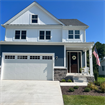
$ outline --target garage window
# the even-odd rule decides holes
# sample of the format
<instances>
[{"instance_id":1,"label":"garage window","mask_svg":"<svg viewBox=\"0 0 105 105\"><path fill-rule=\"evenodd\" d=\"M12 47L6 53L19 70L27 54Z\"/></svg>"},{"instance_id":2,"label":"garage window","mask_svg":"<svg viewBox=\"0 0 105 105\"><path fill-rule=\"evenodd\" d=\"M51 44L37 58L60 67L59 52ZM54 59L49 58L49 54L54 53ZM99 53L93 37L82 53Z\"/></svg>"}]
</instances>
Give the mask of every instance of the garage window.
<instances>
[{"instance_id":1,"label":"garage window","mask_svg":"<svg viewBox=\"0 0 105 105\"><path fill-rule=\"evenodd\" d=\"M17 59L27 59L27 56L17 56Z\"/></svg>"},{"instance_id":2,"label":"garage window","mask_svg":"<svg viewBox=\"0 0 105 105\"><path fill-rule=\"evenodd\" d=\"M52 56L41 56L43 57L41 58L47 60L45 59L50 60L52 59Z\"/></svg>"},{"instance_id":3,"label":"garage window","mask_svg":"<svg viewBox=\"0 0 105 105\"><path fill-rule=\"evenodd\" d=\"M15 56L9 55L5 55L5 59L15 59Z\"/></svg>"},{"instance_id":4,"label":"garage window","mask_svg":"<svg viewBox=\"0 0 105 105\"><path fill-rule=\"evenodd\" d=\"M30 59L40 59L40 56L30 56Z\"/></svg>"}]
</instances>

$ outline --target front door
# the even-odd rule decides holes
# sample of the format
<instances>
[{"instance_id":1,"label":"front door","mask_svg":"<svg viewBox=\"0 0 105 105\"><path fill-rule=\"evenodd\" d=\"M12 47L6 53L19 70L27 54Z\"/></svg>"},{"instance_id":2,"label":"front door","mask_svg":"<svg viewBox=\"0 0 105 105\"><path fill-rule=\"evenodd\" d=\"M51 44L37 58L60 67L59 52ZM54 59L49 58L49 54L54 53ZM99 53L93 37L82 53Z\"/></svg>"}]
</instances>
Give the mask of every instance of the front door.
<instances>
[{"instance_id":1,"label":"front door","mask_svg":"<svg viewBox=\"0 0 105 105\"><path fill-rule=\"evenodd\" d=\"M79 56L77 52L68 52L67 54L68 56L67 61L68 61L67 65L68 69L68 73L78 73L78 64L79 62L78 61L79 57L77 56Z\"/></svg>"},{"instance_id":2,"label":"front door","mask_svg":"<svg viewBox=\"0 0 105 105\"><path fill-rule=\"evenodd\" d=\"M70 57L71 61L71 73L78 73L78 65L77 56L77 52L71 52L71 59Z\"/></svg>"}]
</instances>

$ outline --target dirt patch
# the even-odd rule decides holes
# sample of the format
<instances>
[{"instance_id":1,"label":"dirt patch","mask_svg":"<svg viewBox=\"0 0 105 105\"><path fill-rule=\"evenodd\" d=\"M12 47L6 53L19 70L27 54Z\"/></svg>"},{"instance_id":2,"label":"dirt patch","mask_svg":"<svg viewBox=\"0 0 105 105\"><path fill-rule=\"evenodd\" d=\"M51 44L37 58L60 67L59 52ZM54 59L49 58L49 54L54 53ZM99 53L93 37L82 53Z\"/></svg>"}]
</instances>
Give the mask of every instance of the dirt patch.
<instances>
[{"instance_id":1,"label":"dirt patch","mask_svg":"<svg viewBox=\"0 0 105 105\"><path fill-rule=\"evenodd\" d=\"M84 88L87 86L79 86L79 88L77 90L76 88L74 92L69 92L69 89L70 87L73 88L73 86L61 86L62 94L65 95L87 95L100 96L105 96L105 93L96 92L95 90L91 90L90 92L84 92Z\"/></svg>"}]
</instances>

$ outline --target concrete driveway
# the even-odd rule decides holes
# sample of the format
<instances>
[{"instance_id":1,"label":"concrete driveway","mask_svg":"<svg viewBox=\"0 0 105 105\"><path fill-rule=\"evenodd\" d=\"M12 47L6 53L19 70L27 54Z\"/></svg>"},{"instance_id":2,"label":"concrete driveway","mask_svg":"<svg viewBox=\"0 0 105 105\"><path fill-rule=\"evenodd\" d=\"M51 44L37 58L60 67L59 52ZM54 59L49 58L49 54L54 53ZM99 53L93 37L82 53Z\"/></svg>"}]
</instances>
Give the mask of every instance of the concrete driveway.
<instances>
[{"instance_id":1,"label":"concrete driveway","mask_svg":"<svg viewBox=\"0 0 105 105\"><path fill-rule=\"evenodd\" d=\"M0 100L1 104L0 105L63 105L63 100L61 91L59 82L57 81L33 81L29 80L31 81L25 80L27 81L19 80L3 80L1 81L0 90Z\"/></svg>"}]
</instances>

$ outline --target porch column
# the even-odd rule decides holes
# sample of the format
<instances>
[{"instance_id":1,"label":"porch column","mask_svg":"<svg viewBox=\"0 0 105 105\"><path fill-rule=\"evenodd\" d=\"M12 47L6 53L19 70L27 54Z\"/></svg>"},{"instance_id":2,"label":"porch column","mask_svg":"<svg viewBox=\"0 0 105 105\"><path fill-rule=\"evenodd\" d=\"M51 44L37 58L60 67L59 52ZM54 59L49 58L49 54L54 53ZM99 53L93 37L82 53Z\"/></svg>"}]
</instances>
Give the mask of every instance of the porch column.
<instances>
[{"instance_id":1,"label":"porch column","mask_svg":"<svg viewBox=\"0 0 105 105\"><path fill-rule=\"evenodd\" d=\"M85 67L87 67L87 50L85 50Z\"/></svg>"},{"instance_id":2,"label":"porch column","mask_svg":"<svg viewBox=\"0 0 105 105\"><path fill-rule=\"evenodd\" d=\"M89 51L89 57L90 69L90 75L93 76L93 66L92 53L92 48L90 48Z\"/></svg>"}]
</instances>

